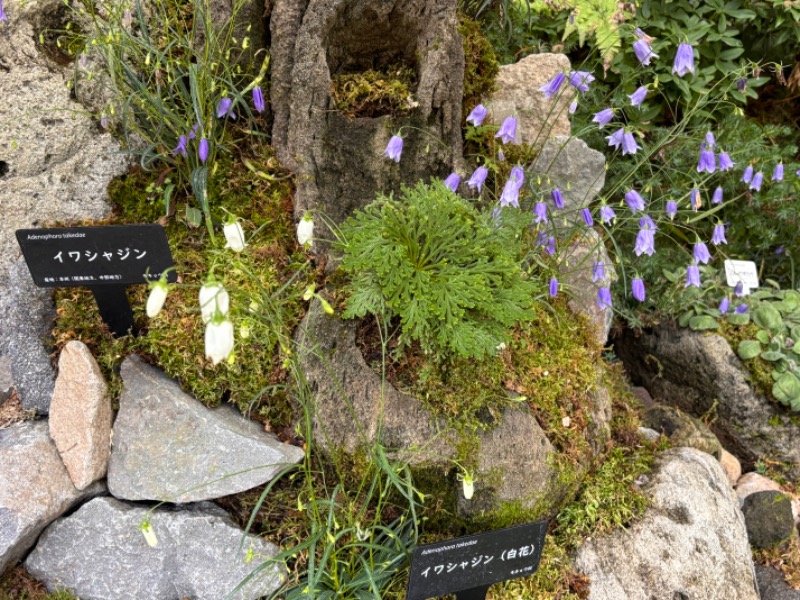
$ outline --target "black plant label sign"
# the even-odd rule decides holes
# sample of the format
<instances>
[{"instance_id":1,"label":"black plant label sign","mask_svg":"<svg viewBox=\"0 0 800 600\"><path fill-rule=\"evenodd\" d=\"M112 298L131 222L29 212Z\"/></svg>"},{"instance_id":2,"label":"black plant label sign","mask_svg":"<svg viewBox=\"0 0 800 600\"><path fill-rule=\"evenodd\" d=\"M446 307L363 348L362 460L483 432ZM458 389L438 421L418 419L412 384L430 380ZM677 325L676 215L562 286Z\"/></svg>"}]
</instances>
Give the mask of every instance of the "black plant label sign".
<instances>
[{"instance_id":1,"label":"black plant label sign","mask_svg":"<svg viewBox=\"0 0 800 600\"><path fill-rule=\"evenodd\" d=\"M165 270L174 266L164 228L156 224L139 224L135 225L123 225L16 230L16 235L35 284L40 287L60 287L143 284L150 280L157 280ZM168 277L172 283L177 279L174 270L169 272Z\"/></svg>"},{"instance_id":2,"label":"black plant label sign","mask_svg":"<svg viewBox=\"0 0 800 600\"><path fill-rule=\"evenodd\" d=\"M546 520L533 523L457 538L418 547L413 552L406 600L423 600L456 592L459 598L485 598L485 594L491 584L531 575L536 571L541 557L547 526Z\"/></svg>"}]
</instances>

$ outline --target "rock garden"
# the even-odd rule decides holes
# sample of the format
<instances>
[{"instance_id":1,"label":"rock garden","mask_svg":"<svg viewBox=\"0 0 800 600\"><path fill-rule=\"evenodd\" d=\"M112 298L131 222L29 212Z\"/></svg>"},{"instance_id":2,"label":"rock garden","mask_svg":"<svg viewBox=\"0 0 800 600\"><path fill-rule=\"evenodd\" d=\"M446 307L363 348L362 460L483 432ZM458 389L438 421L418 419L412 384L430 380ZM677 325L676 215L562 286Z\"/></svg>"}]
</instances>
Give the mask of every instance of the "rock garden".
<instances>
[{"instance_id":1,"label":"rock garden","mask_svg":"<svg viewBox=\"0 0 800 600\"><path fill-rule=\"evenodd\" d=\"M797 90L800 86L800 8L785 2L544 2L501 0L266 0L0 0L0 600L424 599L418 589L440 589L462 598L574 600L800 600L800 222ZM451 564L443 551L425 572L413 566L448 543L481 547L482 535L540 523L544 541ZM434 588L436 577L461 571L449 588Z\"/></svg>"}]
</instances>

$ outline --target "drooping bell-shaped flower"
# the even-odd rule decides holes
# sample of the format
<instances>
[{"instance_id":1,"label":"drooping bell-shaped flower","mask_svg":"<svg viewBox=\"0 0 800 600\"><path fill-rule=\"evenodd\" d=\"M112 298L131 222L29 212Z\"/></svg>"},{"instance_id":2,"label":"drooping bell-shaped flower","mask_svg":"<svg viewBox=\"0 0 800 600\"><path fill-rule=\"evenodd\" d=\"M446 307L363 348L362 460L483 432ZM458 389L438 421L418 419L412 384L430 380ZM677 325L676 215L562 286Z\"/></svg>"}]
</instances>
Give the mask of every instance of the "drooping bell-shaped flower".
<instances>
[{"instance_id":1,"label":"drooping bell-shaped flower","mask_svg":"<svg viewBox=\"0 0 800 600\"><path fill-rule=\"evenodd\" d=\"M568 112L569 114L573 114L577 111L578 105L578 100L574 99L570 104L568 108Z\"/></svg>"},{"instance_id":2,"label":"drooping bell-shaped flower","mask_svg":"<svg viewBox=\"0 0 800 600\"><path fill-rule=\"evenodd\" d=\"M737 87L738 91L743 93L747 87L748 82L748 78L741 78L737 79Z\"/></svg>"},{"instance_id":3,"label":"drooping bell-shaped flower","mask_svg":"<svg viewBox=\"0 0 800 600\"><path fill-rule=\"evenodd\" d=\"M536 218L535 223L538 224L543 222L546 223L548 222L547 211L547 205L543 202L537 202L534 207L533 211Z\"/></svg>"},{"instance_id":4,"label":"drooping bell-shaped flower","mask_svg":"<svg viewBox=\"0 0 800 600\"><path fill-rule=\"evenodd\" d=\"M738 297L741 297L745 295L744 292L744 286L743 282L740 281L735 285L734 290L734 295Z\"/></svg>"},{"instance_id":5,"label":"drooping bell-shaped flower","mask_svg":"<svg viewBox=\"0 0 800 600\"><path fill-rule=\"evenodd\" d=\"M257 86L252 90L252 94L254 106L257 112L263 113L265 109L265 102L262 89Z\"/></svg>"},{"instance_id":6,"label":"drooping bell-shaped flower","mask_svg":"<svg viewBox=\"0 0 800 600\"><path fill-rule=\"evenodd\" d=\"M633 297L640 302L643 302L646 298L646 294L645 287L644 283L642 279L637 277L637 278L632 279L631 284Z\"/></svg>"},{"instance_id":7,"label":"drooping bell-shaped flower","mask_svg":"<svg viewBox=\"0 0 800 600\"><path fill-rule=\"evenodd\" d=\"M223 233L226 240L225 248L228 248L238 253L243 251L246 246L245 238L243 229L240 223L236 221L227 223L223 227Z\"/></svg>"},{"instance_id":8,"label":"drooping bell-shaped flower","mask_svg":"<svg viewBox=\"0 0 800 600\"><path fill-rule=\"evenodd\" d=\"M198 133L199 129L199 124L195 124L188 134L188 140L192 140L196 139L196 134Z\"/></svg>"},{"instance_id":9,"label":"drooping bell-shaped flower","mask_svg":"<svg viewBox=\"0 0 800 600\"><path fill-rule=\"evenodd\" d=\"M4 9L2 0L0 0L0 21L7 21L8 17Z\"/></svg>"},{"instance_id":10,"label":"drooping bell-shaped flower","mask_svg":"<svg viewBox=\"0 0 800 600\"><path fill-rule=\"evenodd\" d=\"M166 274L162 274L161 278L157 281L151 284L150 291L146 305L146 313L149 318L154 318L159 314L162 309L169 291L170 287L167 281Z\"/></svg>"},{"instance_id":11,"label":"drooping bell-shaped flower","mask_svg":"<svg viewBox=\"0 0 800 600\"><path fill-rule=\"evenodd\" d=\"M642 148L636 144L633 134L629 132L625 132L623 135L622 144L622 155L631 154L636 154L637 150Z\"/></svg>"},{"instance_id":12,"label":"drooping bell-shaped flower","mask_svg":"<svg viewBox=\"0 0 800 600\"><path fill-rule=\"evenodd\" d=\"M716 169L716 162L713 150L709 149L705 149L701 151L697 167L697 173L704 172L713 173Z\"/></svg>"},{"instance_id":13,"label":"drooping bell-shaped flower","mask_svg":"<svg viewBox=\"0 0 800 600\"><path fill-rule=\"evenodd\" d=\"M670 220L673 220L677 213L677 202L671 200L666 202L665 212Z\"/></svg>"},{"instance_id":14,"label":"drooping bell-shaped flower","mask_svg":"<svg viewBox=\"0 0 800 600\"><path fill-rule=\"evenodd\" d=\"M201 312L201 316L203 323L207 324L217 315L223 317L228 314L230 302L229 295L222 284L210 279L201 288L198 297Z\"/></svg>"},{"instance_id":15,"label":"drooping bell-shaped flower","mask_svg":"<svg viewBox=\"0 0 800 600\"><path fill-rule=\"evenodd\" d=\"M698 211L702 204L702 200L701 195L699 189L695 188L690 191L690 206L694 211Z\"/></svg>"},{"instance_id":16,"label":"drooping bell-shaped flower","mask_svg":"<svg viewBox=\"0 0 800 600\"><path fill-rule=\"evenodd\" d=\"M749 186L749 190L760 191L762 185L763 179L763 173L759 171L754 176Z\"/></svg>"},{"instance_id":17,"label":"drooping bell-shaped flower","mask_svg":"<svg viewBox=\"0 0 800 600\"><path fill-rule=\"evenodd\" d=\"M546 99L551 98L557 94L562 85L566 78L565 74L562 72L558 72L548 83L538 89L544 93Z\"/></svg>"},{"instance_id":18,"label":"drooping bell-shaped flower","mask_svg":"<svg viewBox=\"0 0 800 600\"><path fill-rule=\"evenodd\" d=\"M481 104L474 107L465 120L472 123L476 127L480 126L486 117L488 113L488 109Z\"/></svg>"},{"instance_id":19,"label":"drooping bell-shaped flower","mask_svg":"<svg viewBox=\"0 0 800 600\"><path fill-rule=\"evenodd\" d=\"M625 193L624 198L631 211L635 215L639 211L643 211L645 208L645 202L643 198L637 191L633 189Z\"/></svg>"},{"instance_id":20,"label":"drooping bell-shaped flower","mask_svg":"<svg viewBox=\"0 0 800 600\"><path fill-rule=\"evenodd\" d=\"M784 166L782 163L778 163L775 167L772 176L771 181L782 181L784 178Z\"/></svg>"},{"instance_id":21,"label":"drooping bell-shaped flower","mask_svg":"<svg viewBox=\"0 0 800 600\"><path fill-rule=\"evenodd\" d=\"M205 337L205 356L211 360L213 365L217 365L222 361L228 358L234 347L234 331L233 324L227 319L216 319L206 324Z\"/></svg>"},{"instance_id":22,"label":"drooping bell-shaped flower","mask_svg":"<svg viewBox=\"0 0 800 600\"><path fill-rule=\"evenodd\" d=\"M708 264L711 258L709 251L705 243L699 241L695 243L693 250L693 255L694 259L697 264Z\"/></svg>"},{"instance_id":23,"label":"drooping bell-shaped flower","mask_svg":"<svg viewBox=\"0 0 800 600\"><path fill-rule=\"evenodd\" d=\"M557 188L551 191L551 196L555 205L559 209L563 209L565 205L562 192Z\"/></svg>"},{"instance_id":24,"label":"drooping bell-shaped flower","mask_svg":"<svg viewBox=\"0 0 800 600\"><path fill-rule=\"evenodd\" d=\"M598 112L594 114L592 121L598 124L599 128L602 128L606 125L612 120L614 116L614 112L612 108L608 108Z\"/></svg>"},{"instance_id":25,"label":"drooping bell-shaped flower","mask_svg":"<svg viewBox=\"0 0 800 600\"><path fill-rule=\"evenodd\" d=\"M723 201L723 187L717 187L714 192L712 198L712 204L717 205L721 204Z\"/></svg>"},{"instance_id":26,"label":"drooping bell-shaped flower","mask_svg":"<svg viewBox=\"0 0 800 600\"><path fill-rule=\"evenodd\" d=\"M658 55L654 53L650 44L643 38L639 38L633 45L633 49L636 56L640 63L644 66L649 66L652 59L658 58Z\"/></svg>"},{"instance_id":27,"label":"drooping bell-shaped flower","mask_svg":"<svg viewBox=\"0 0 800 600\"><path fill-rule=\"evenodd\" d=\"M716 141L715 136L713 132L710 131L705 134L705 148L713 150L716 146Z\"/></svg>"},{"instance_id":28,"label":"drooping bell-shaped flower","mask_svg":"<svg viewBox=\"0 0 800 600\"><path fill-rule=\"evenodd\" d=\"M598 290L596 304L599 308L603 309L612 308L612 299L609 287L602 287Z\"/></svg>"},{"instance_id":29,"label":"drooping bell-shaped flower","mask_svg":"<svg viewBox=\"0 0 800 600\"><path fill-rule=\"evenodd\" d=\"M589 90L589 84L596 79L590 72L584 71L572 71L569 77L569 81L572 86L576 88L579 92L584 93Z\"/></svg>"},{"instance_id":30,"label":"drooping bell-shaped flower","mask_svg":"<svg viewBox=\"0 0 800 600\"><path fill-rule=\"evenodd\" d=\"M217 106L217 113L216 111L217 118L223 118L227 116L231 117L232 119L236 119L236 115L232 110L233 101L229 98L223 97L219 102Z\"/></svg>"},{"instance_id":31,"label":"drooping bell-shaped flower","mask_svg":"<svg viewBox=\"0 0 800 600\"><path fill-rule=\"evenodd\" d=\"M718 309L722 314L726 314L728 312L729 308L729 299L725 296L721 301L719 305Z\"/></svg>"},{"instance_id":32,"label":"drooping bell-shaped flower","mask_svg":"<svg viewBox=\"0 0 800 600\"><path fill-rule=\"evenodd\" d=\"M612 207L606 205L602 205L600 209L600 217L603 223L607 223L612 222L616 218L616 214Z\"/></svg>"},{"instance_id":33,"label":"drooping bell-shaped flower","mask_svg":"<svg viewBox=\"0 0 800 600\"><path fill-rule=\"evenodd\" d=\"M753 178L754 170L753 165L748 165L745 170L741 179L742 182L750 184Z\"/></svg>"},{"instance_id":34,"label":"drooping bell-shaped flower","mask_svg":"<svg viewBox=\"0 0 800 600\"><path fill-rule=\"evenodd\" d=\"M183 156L184 158L188 157L187 145L188 143L187 137L185 135L181 135L178 139L178 143L176 147L172 151L172 155L175 156L179 154Z\"/></svg>"},{"instance_id":35,"label":"drooping bell-shaped flower","mask_svg":"<svg viewBox=\"0 0 800 600\"><path fill-rule=\"evenodd\" d=\"M635 243L634 252L638 257L644 254L651 256L655 253L654 241L655 229L645 226L640 229L637 235Z\"/></svg>"},{"instance_id":36,"label":"drooping bell-shaped flower","mask_svg":"<svg viewBox=\"0 0 800 600\"><path fill-rule=\"evenodd\" d=\"M624 128L621 128L605 138L609 142L607 146L612 146L616 149L618 149L622 146L625 133Z\"/></svg>"},{"instance_id":37,"label":"drooping bell-shaped flower","mask_svg":"<svg viewBox=\"0 0 800 600\"><path fill-rule=\"evenodd\" d=\"M297 237L298 243L302 248L313 246L313 237L314 223L309 213L307 213L299 222L297 226Z\"/></svg>"},{"instance_id":38,"label":"drooping bell-shaped flower","mask_svg":"<svg viewBox=\"0 0 800 600\"><path fill-rule=\"evenodd\" d=\"M556 251L556 242L554 236L549 236L546 243L545 248L545 252L549 255L555 255Z\"/></svg>"},{"instance_id":39,"label":"drooping bell-shaped flower","mask_svg":"<svg viewBox=\"0 0 800 600\"><path fill-rule=\"evenodd\" d=\"M393 135L390 139L384 152L384 156L399 163L403 148L403 138L398 135Z\"/></svg>"},{"instance_id":40,"label":"drooping bell-shaped flower","mask_svg":"<svg viewBox=\"0 0 800 600\"><path fill-rule=\"evenodd\" d=\"M682 77L688 72L695 73L694 58L693 49L691 45L685 43L681 43L678 48L675 57L672 72Z\"/></svg>"},{"instance_id":41,"label":"drooping bell-shaped flower","mask_svg":"<svg viewBox=\"0 0 800 600\"><path fill-rule=\"evenodd\" d=\"M602 281L605 280L605 269L603 261L596 261L593 263L592 274L592 282Z\"/></svg>"},{"instance_id":42,"label":"drooping bell-shaped flower","mask_svg":"<svg viewBox=\"0 0 800 600\"><path fill-rule=\"evenodd\" d=\"M646 97L648 92L646 86L641 86L632 94L628 95L631 102L631 105L635 107L640 106Z\"/></svg>"},{"instance_id":43,"label":"drooping bell-shaped flower","mask_svg":"<svg viewBox=\"0 0 800 600\"><path fill-rule=\"evenodd\" d=\"M727 244L727 241L725 235L725 226L722 224L716 224L714 228L711 241L714 245Z\"/></svg>"},{"instance_id":44,"label":"drooping bell-shaped flower","mask_svg":"<svg viewBox=\"0 0 800 600\"><path fill-rule=\"evenodd\" d=\"M557 296L559 288L559 284L558 279L554 277L550 279L549 288L549 294L551 298L555 298Z\"/></svg>"},{"instance_id":45,"label":"drooping bell-shaped flower","mask_svg":"<svg viewBox=\"0 0 800 600\"><path fill-rule=\"evenodd\" d=\"M466 471L462 474L459 474L462 482L462 489L464 496L465 500L471 500L474 494L474 478L472 474Z\"/></svg>"},{"instance_id":46,"label":"drooping bell-shaped flower","mask_svg":"<svg viewBox=\"0 0 800 600\"><path fill-rule=\"evenodd\" d=\"M587 227L592 227L594 223L593 218L591 212L589 208L581 208L581 215Z\"/></svg>"},{"instance_id":47,"label":"drooping bell-shaped flower","mask_svg":"<svg viewBox=\"0 0 800 600\"><path fill-rule=\"evenodd\" d=\"M515 174L515 169L518 169L520 173L522 173L522 169L518 167L514 167L509 178L506 182L503 190L499 199L499 203L501 207L510 206L519 207L519 193L523 184L524 179L524 175L520 175L518 180Z\"/></svg>"},{"instance_id":48,"label":"drooping bell-shaped flower","mask_svg":"<svg viewBox=\"0 0 800 600\"><path fill-rule=\"evenodd\" d=\"M467 183L468 187L472 189L477 188L478 192L481 192L482 187L488 175L488 169L483 166L479 166L474 172L470 178Z\"/></svg>"},{"instance_id":49,"label":"drooping bell-shaped flower","mask_svg":"<svg viewBox=\"0 0 800 600\"><path fill-rule=\"evenodd\" d=\"M209 152L209 142L204 136L200 141L198 145L198 157L201 163L205 163L208 158Z\"/></svg>"},{"instance_id":50,"label":"drooping bell-shaped flower","mask_svg":"<svg viewBox=\"0 0 800 600\"><path fill-rule=\"evenodd\" d=\"M700 277L700 273L697 264L691 263L687 268L686 281L684 287L701 287Z\"/></svg>"},{"instance_id":51,"label":"drooping bell-shaped flower","mask_svg":"<svg viewBox=\"0 0 800 600\"><path fill-rule=\"evenodd\" d=\"M719 169L721 171L727 171L733 168L735 164L730 158L729 154L726 152L722 152L717 156Z\"/></svg>"},{"instance_id":52,"label":"drooping bell-shaped flower","mask_svg":"<svg viewBox=\"0 0 800 600\"><path fill-rule=\"evenodd\" d=\"M516 136L517 120L513 117L506 117L500 127L494 138L500 138L504 144L511 142L517 144Z\"/></svg>"},{"instance_id":53,"label":"drooping bell-shaped flower","mask_svg":"<svg viewBox=\"0 0 800 600\"><path fill-rule=\"evenodd\" d=\"M457 173L453 172L444 180L444 185L449 189L454 192L456 192L460 183L461 178Z\"/></svg>"},{"instance_id":54,"label":"drooping bell-shaped flower","mask_svg":"<svg viewBox=\"0 0 800 600\"><path fill-rule=\"evenodd\" d=\"M741 303L736 307L735 312L737 314L742 314L746 313L748 309L748 305L743 303Z\"/></svg>"}]
</instances>

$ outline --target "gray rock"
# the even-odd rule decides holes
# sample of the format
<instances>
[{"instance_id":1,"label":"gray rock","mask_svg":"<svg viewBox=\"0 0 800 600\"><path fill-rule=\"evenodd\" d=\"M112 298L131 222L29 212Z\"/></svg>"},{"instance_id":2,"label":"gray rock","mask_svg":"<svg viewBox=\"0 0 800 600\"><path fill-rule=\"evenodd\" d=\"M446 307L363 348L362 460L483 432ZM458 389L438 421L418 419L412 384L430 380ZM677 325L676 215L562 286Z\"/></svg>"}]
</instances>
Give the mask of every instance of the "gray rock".
<instances>
[{"instance_id":1,"label":"gray rock","mask_svg":"<svg viewBox=\"0 0 800 600\"><path fill-rule=\"evenodd\" d=\"M50 408L49 423L50 434L76 488L82 489L105 476L110 455L112 418L112 407L107 385L97 363L86 345L78 341L70 341L63 349L59 358L59 371Z\"/></svg>"},{"instance_id":2,"label":"gray rock","mask_svg":"<svg viewBox=\"0 0 800 600\"><path fill-rule=\"evenodd\" d=\"M560 280L571 296L567 305L573 313L585 316L593 326L595 338L600 345L605 345L613 322L613 310L599 307L597 303L597 295L600 287L609 286L617 277L611 260L600 237L594 230L588 229L583 235L576 235L570 246L563 251L559 264ZM606 276L605 280L593 282L593 267L596 262L603 262Z\"/></svg>"},{"instance_id":3,"label":"gray rock","mask_svg":"<svg viewBox=\"0 0 800 600\"><path fill-rule=\"evenodd\" d=\"M181 390L179 385L159 370L145 363L136 355L125 358L121 368L124 387L120 400L120 408L113 428L113 445L108 471L108 483L111 493L117 498L131 500L155 500L173 502L191 502L216 498L250 489L268 481L285 468L303 459L305 453L299 448L281 443L274 435L266 433L257 423L245 419L228 405L212 411Z\"/></svg>"},{"instance_id":4,"label":"gray rock","mask_svg":"<svg viewBox=\"0 0 800 600\"><path fill-rule=\"evenodd\" d=\"M11 366L11 362L9 357L4 355L0 355L0 405L10 398L14 388L14 384Z\"/></svg>"},{"instance_id":5,"label":"gray rock","mask_svg":"<svg viewBox=\"0 0 800 600\"><path fill-rule=\"evenodd\" d=\"M274 117L272 142L280 162L298 175L295 209L298 216L308 209L318 209L336 224L374 199L377 191L387 193L432 177L442 179L462 163L461 108L463 93L464 52L457 19L457 0L388 0L377 3L370 0L332 0L315 4L304 0L284 0L275 4L271 16L271 99ZM416 105L407 115L393 119L390 115L350 119L334 108L331 92L333 76L373 68L385 69L400 62L416 69L419 83L413 95ZM382 156L389 140L401 127L404 142L400 164Z\"/></svg>"},{"instance_id":6,"label":"gray rock","mask_svg":"<svg viewBox=\"0 0 800 600\"><path fill-rule=\"evenodd\" d=\"M150 511L144 507L133 506L112 498L98 498L86 504L71 516L57 520L47 529L25 563L26 569L50 589L66 588L84 600L178 600L189 597L195 600L222 600L259 565L277 554L277 547L254 536L248 536L239 552L242 531L216 510L201 505L172 510L160 508ZM231 597L238 600L258 598L271 593L281 585L281 567L276 563ZM139 527L146 518L158 538L156 547L149 547ZM251 563L246 562L249 549L255 558Z\"/></svg>"},{"instance_id":7,"label":"gray rock","mask_svg":"<svg viewBox=\"0 0 800 600\"><path fill-rule=\"evenodd\" d=\"M720 460L722 452L722 447L716 437L705 424L699 419L686 414L674 407L658 404L644 411L642 421L644 425L664 434L671 442L674 447L683 446L695 448L711 455Z\"/></svg>"},{"instance_id":8,"label":"gray rock","mask_svg":"<svg viewBox=\"0 0 800 600\"><path fill-rule=\"evenodd\" d=\"M530 167L526 171L548 177L552 186L560 188L563 196L565 208L559 214L576 223L583 223L579 210L588 206L601 191L605 182L605 159L603 154L592 149L581 139L559 136L546 143Z\"/></svg>"},{"instance_id":9,"label":"gray rock","mask_svg":"<svg viewBox=\"0 0 800 600\"><path fill-rule=\"evenodd\" d=\"M0 573L23 556L35 543L39 535L46 526L82 500L105 491L105 486L98 483L81 492L74 487L53 443L49 438L47 423L43 421L33 422L28 421L0 431L0 524Z\"/></svg>"},{"instance_id":10,"label":"gray rock","mask_svg":"<svg viewBox=\"0 0 800 600\"><path fill-rule=\"evenodd\" d=\"M745 519L750 544L758 548L767 548L772 547L789 538L794 531L794 519L792 511L792 501L790 495L775 491L761 491L749 495L745 498L741 509Z\"/></svg>"},{"instance_id":11,"label":"gray rock","mask_svg":"<svg viewBox=\"0 0 800 600\"><path fill-rule=\"evenodd\" d=\"M500 125L505 117L512 116L517 119L517 141L538 146L553 136L569 136L571 127L568 116L568 107L575 95L572 88L566 83L561 89L567 91L556 98L546 99L540 88L550 80L559 72L569 74L571 66L568 58L562 54L541 53L528 55L514 64L501 66L496 81L496 90L490 98L485 99L484 104L490 111L490 122Z\"/></svg>"},{"instance_id":12,"label":"gray rock","mask_svg":"<svg viewBox=\"0 0 800 600\"><path fill-rule=\"evenodd\" d=\"M761 600L800 600L800 590L793 589L786 581L782 573L774 568L756 565L755 568L759 589L761 596Z\"/></svg>"},{"instance_id":13,"label":"gray rock","mask_svg":"<svg viewBox=\"0 0 800 600\"><path fill-rule=\"evenodd\" d=\"M661 434L657 431L653 429L646 427L638 427L638 431L639 435L647 441L651 442L655 442L660 438Z\"/></svg>"},{"instance_id":14,"label":"gray rock","mask_svg":"<svg viewBox=\"0 0 800 600\"><path fill-rule=\"evenodd\" d=\"M0 335L4 335L17 392L24 409L34 409L38 412L44 414L48 413L55 382L55 374L45 341L51 330L55 314L50 289L36 287L23 259L19 259L11 267L8 279L9 287L7 296L10 300L6 316L1 328Z\"/></svg>"},{"instance_id":15,"label":"gray rock","mask_svg":"<svg viewBox=\"0 0 800 600\"><path fill-rule=\"evenodd\" d=\"M577 569L589 576L591 583L589 600L661 600L723 598L727 600L759 600L743 518L720 464L712 456L690 448L679 448L665 452L644 490L650 501L644 517L628 528L615 531L606 536L589 540L578 549L575 564Z\"/></svg>"},{"instance_id":16,"label":"gray rock","mask_svg":"<svg viewBox=\"0 0 800 600\"><path fill-rule=\"evenodd\" d=\"M755 393L749 382L746 370L726 340L720 336L696 332L670 325L662 326L636 334L626 329L614 341L616 353L623 361L634 383L646 387L657 402L676 406L689 414L696 416L707 414L713 409L716 418L711 428L724 447L739 458L745 470L752 469L754 463L762 457L768 456L785 464L790 479L800 479L800 427L788 409Z\"/></svg>"}]
</instances>

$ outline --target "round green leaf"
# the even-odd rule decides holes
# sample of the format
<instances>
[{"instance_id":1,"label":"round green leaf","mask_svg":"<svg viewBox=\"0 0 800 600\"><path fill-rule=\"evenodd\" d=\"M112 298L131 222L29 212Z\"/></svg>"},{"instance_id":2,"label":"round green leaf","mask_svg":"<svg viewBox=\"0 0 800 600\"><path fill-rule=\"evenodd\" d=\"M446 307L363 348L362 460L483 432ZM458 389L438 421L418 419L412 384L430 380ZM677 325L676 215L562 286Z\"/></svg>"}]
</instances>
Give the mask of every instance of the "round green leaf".
<instances>
[{"instance_id":1,"label":"round green leaf","mask_svg":"<svg viewBox=\"0 0 800 600\"><path fill-rule=\"evenodd\" d=\"M739 343L737 350L737 353L742 360L748 360L754 358L760 354L761 354L761 345L758 341L752 340L744 340Z\"/></svg>"},{"instance_id":2,"label":"round green leaf","mask_svg":"<svg viewBox=\"0 0 800 600\"><path fill-rule=\"evenodd\" d=\"M784 357L783 353L776 351L767 351L761 353L760 356L762 359L771 362L775 362L786 357Z\"/></svg>"},{"instance_id":3,"label":"round green leaf","mask_svg":"<svg viewBox=\"0 0 800 600\"><path fill-rule=\"evenodd\" d=\"M790 373L785 373L774 383L772 390L774 396L780 401L785 404L795 406L800 398L800 380Z\"/></svg>"},{"instance_id":4,"label":"round green leaf","mask_svg":"<svg viewBox=\"0 0 800 600\"><path fill-rule=\"evenodd\" d=\"M700 316L695 316L689 319L689 327L694 331L716 329L720 326L714 318L706 315L698 315Z\"/></svg>"},{"instance_id":5,"label":"round green leaf","mask_svg":"<svg viewBox=\"0 0 800 600\"><path fill-rule=\"evenodd\" d=\"M746 313L742 314L733 313L728 316L728 322L733 325L747 325L750 321L750 314Z\"/></svg>"},{"instance_id":6,"label":"round green leaf","mask_svg":"<svg viewBox=\"0 0 800 600\"><path fill-rule=\"evenodd\" d=\"M768 333L764 330L759 330L756 335L756 339L760 342L764 344L769 344L770 342L770 337Z\"/></svg>"},{"instance_id":7,"label":"round green leaf","mask_svg":"<svg viewBox=\"0 0 800 600\"><path fill-rule=\"evenodd\" d=\"M690 319L692 319L695 315L694 311L691 310L684 313L679 317L678 322L679 326L684 327L689 326Z\"/></svg>"},{"instance_id":8,"label":"round green leaf","mask_svg":"<svg viewBox=\"0 0 800 600\"><path fill-rule=\"evenodd\" d=\"M779 311L773 307L771 303L761 303L753 312L753 320L759 327L773 331L779 330L783 327L782 317Z\"/></svg>"}]
</instances>

